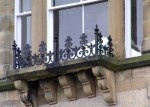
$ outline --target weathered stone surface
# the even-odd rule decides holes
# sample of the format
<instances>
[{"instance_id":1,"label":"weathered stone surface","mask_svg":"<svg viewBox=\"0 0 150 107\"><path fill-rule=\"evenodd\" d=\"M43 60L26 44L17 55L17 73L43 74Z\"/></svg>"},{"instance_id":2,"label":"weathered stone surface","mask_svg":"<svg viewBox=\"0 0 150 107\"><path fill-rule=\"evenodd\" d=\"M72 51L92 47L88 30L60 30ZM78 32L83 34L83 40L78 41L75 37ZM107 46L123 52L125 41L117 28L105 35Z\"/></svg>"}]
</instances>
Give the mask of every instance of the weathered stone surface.
<instances>
[{"instance_id":1,"label":"weathered stone surface","mask_svg":"<svg viewBox=\"0 0 150 107\"><path fill-rule=\"evenodd\" d=\"M0 32L0 41L1 39L0 45L0 49L10 49L11 51L12 47L13 41L14 40L13 33L9 32L10 31L6 31L4 32Z\"/></svg>"},{"instance_id":2,"label":"weathered stone surface","mask_svg":"<svg viewBox=\"0 0 150 107\"><path fill-rule=\"evenodd\" d=\"M95 97L96 95L96 91L95 80L94 76L86 71L81 71L83 72L80 72L77 74L78 78L82 84L84 93L86 96L90 98L91 97Z\"/></svg>"},{"instance_id":3,"label":"weathered stone surface","mask_svg":"<svg viewBox=\"0 0 150 107\"><path fill-rule=\"evenodd\" d=\"M147 94L149 100L150 98L150 81L148 81L147 84Z\"/></svg>"},{"instance_id":4,"label":"weathered stone surface","mask_svg":"<svg viewBox=\"0 0 150 107\"><path fill-rule=\"evenodd\" d=\"M10 49L0 49L0 57L1 55L0 60L0 65L9 64L11 63L11 54L12 56L11 51Z\"/></svg>"},{"instance_id":5,"label":"weathered stone surface","mask_svg":"<svg viewBox=\"0 0 150 107\"><path fill-rule=\"evenodd\" d=\"M18 81L14 81L15 88L19 91L20 95L20 98L22 102L27 106L25 107L34 107L33 104L33 103L29 98L30 93L29 92L29 87L26 81L22 80L16 80ZM32 94L33 94L33 93L32 92ZM30 97L31 99L31 96ZM35 105L35 107L36 107L36 106Z\"/></svg>"},{"instance_id":6,"label":"weathered stone surface","mask_svg":"<svg viewBox=\"0 0 150 107\"><path fill-rule=\"evenodd\" d=\"M150 66L146 66L148 67L143 67L132 69L132 72L133 78L137 78L146 77L150 77Z\"/></svg>"},{"instance_id":7,"label":"weathered stone surface","mask_svg":"<svg viewBox=\"0 0 150 107\"><path fill-rule=\"evenodd\" d=\"M119 72L116 73L116 80L118 81L125 80L132 79L132 73L131 69L127 69L129 70L126 70Z\"/></svg>"},{"instance_id":8,"label":"weathered stone surface","mask_svg":"<svg viewBox=\"0 0 150 107\"><path fill-rule=\"evenodd\" d=\"M112 37L114 48L114 53L117 57L121 58L125 58L125 16L124 18L125 14L124 5L124 0L110 0L108 1L109 7L108 6L109 10L109 33Z\"/></svg>"},{"instance_id":9,"label":"weathered stone surface","mask_svg":"<svg viewBox=\"0 0 150 107\"><path fill-rule=\"evenodd\" d=\"M97 80L98 86L100 89L104 98L104 100L109 104L107 105L112 105L116 104L116 82L115 82L116 80L114 71L112 71L108 69L101 66L97 66L95 67L94 68L93 66L92 71Z\"/></svg>"},{"instance_id":10,"label":"weathered stone surface","mask_svg":"<svg viewBox=\"0 0 150 107\"><path fill-rule=\"evenodd\" d=\"M64 90L64 94L67 98L68 100L73 101L71 100L76 100L76 82L74 77L69 75L62 75L58 77L59 82L62 86Z\"/></svg>"},{"instance_id":11,"label":"weathered stone surface","mask_svg":"<svg viewBox=\"0 0 150 107\"><path fill-rule=\"evenodd\" d=\"M0 45L0 69L1 67L0 72L1 76L0 77L5 77L6 73L6 72L5 68L1 68L6 66L4 65L8 64L11 69L13 68L11 67L10 66L12 66L12 50L11 46L14 36L14 9L14 0L0 0L0 42L1 40Z\"/></svg>"},{"instance_id":12,"label":"weathered stone surface","mask_svg":"<svg viewBox=\"0 0 150 107\"><path fill-rule=\"evenodd\" d=\"M47 0L32 0L32 40L31 38L32 42L32 49L33 53L38 52L38 45L42 42L40 41L45 41L46 43L47 39L47 25L46 27L47 23Z\"/></svg>"},{"instance_id":13,"label":"weathered stone surface","mask_svg":"<svg viewBox=\"0 0 150 107\"><path fill-rule=\"evenodd\" d=\"M117 90L118 92L122 91L120 92L133 90L145 88L147 87L147 82L150 81L150 78L134 78L136 79L131 79L122 81L118 81L117 84L118 89Z\"/></svg>"},{"instance_id":14,"label":"weathered stone surface","mask_svg":"<svg viewBox=\"0 0 150 107\"><path fill-rule=\"evenodd\" d=\"M7 14L14 14L14 0L9 1L11 0L0 0L0 15Z\"/></svg>"},{"instance_id":15,"label":"weathered stone surface","mask_svg":"<svg viewBox=\"0 0 150 107\"><path fill-rule=\"evenodd\" d=\"M143 0L143 26L144 28L143 29L144 33L143 31L144 35L144 38L142 48L142 52L145 53L149 53L150 51L150 43L149 45L150 41L150 0Z\"/></svg>"},{"instance_id":16,"label":"weathered stone surface","mask_svg":"<svg viewBox=\"0 0 150 107\"><path fill-rule=\"evenodd\" d=\"M147 94L147 89L142 89L140 90L136 90L123 92L117 93L117 101L118 99L117 105L111 106L112 107L148 107L150 106L148 101ZM102 96L98 96L93 98L87 99L88 98L79 99L75 101L67 102L68 101L63 102L53 105L50 106L53 107L94 107L92 106L97 107L108 107L104 100L103 100ZM49 107L49 105L41 105L38 107Z\"/></svg>"},{"instance_id":17,"label":"weathered stone surface","mask_svg":"<svg viewBox=\"0 0 150 107\"><path fill-rule=\"evenodd\" d=\"M1 103L0 102L0 107L21 107L19 105L19 101L15 100L8 100L10 101L5 101Z\"/></svg>"},{"instance_id":18,"label":"weathered stone surface","mask_svg":"<svg viewBox=\"0 0 150 107\"><path fill-rule=\"evenodd\" d=\"M11 100L17 100L21 97L19 97L19 92L16 90L11 90L7 92L7 96L6 96L8 101Z\"/></svg>"},{"instance_id":19,"label":"weathered stone surface","mask_svg":"<svg viewBox=\"0 0 150 107\"><path fill-rule=\"evenodd\" d=\"M0 32L9 31L13 33L14 31L14 25L13 16L6 14L7 15L2 15L0 19Z\"/></svg>"},{"instance_id":20,"label":"weathered stone surface","mask_svg":"<svg viewBox=\"0 0 150 107\"><path fill-rule=\"evenodd\" d=\"M57 103L57 83L53 80L48 79L50 80L48 80L47 79L39 81L39 84L41 88L45 94L45 98L46 100L49 104L53 104Z\"/></svg>"}]
</instances>

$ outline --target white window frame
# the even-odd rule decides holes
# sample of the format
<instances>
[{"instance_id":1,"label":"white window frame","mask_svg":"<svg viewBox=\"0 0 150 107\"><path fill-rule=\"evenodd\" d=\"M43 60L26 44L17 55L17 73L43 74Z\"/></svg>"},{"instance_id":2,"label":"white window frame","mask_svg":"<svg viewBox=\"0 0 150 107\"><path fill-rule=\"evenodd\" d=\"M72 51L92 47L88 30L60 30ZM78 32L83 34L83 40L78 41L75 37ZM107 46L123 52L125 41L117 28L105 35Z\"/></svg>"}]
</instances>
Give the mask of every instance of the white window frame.
<instances>
[{"instance_id":1,"label":"white window frame","mask_svg":"<svg viewBox=\"0 0 150 107\"><path fill-rule=\"evenodd\" d=\"M83 7L84 4L88 4L100 1L105 1L103 0L85 0L87 1L80 0L80 2L73 3L61 5L59 6L52 7L52 2L53 4L52 0L47 0L47 35L48 33L47 38L47 51L53 51L53 40L54 30L53 26L54 22L53 19L54 21L53 16L53 12L54 10L66 8L76 6L82 6L82 14L83 12L82 16L83 14L82 21L82 26L83 24L82 29L82 33L84 33L84 20L83 22L84 18L83 20L84 16L84 11L83 13L84 9L84 5Z\"/></svg>"},{"instance_id":2,"label":"white window frame","mask_svg":"<svg viewBox=\"0 0 150 107\"><path fill-rule=\"evenodd\" d=\"M126 58L128 58L132 57L131 52L131 1L129 0L125 0L125 46Z\"/></svg>"},{"instance_id":3,"label":"white window frame","mask_svg":"<svg viewBox=\"0 0 150 107\"><path fill-rule=\"evenodd\" d=\"M133 50L131 44L132 46L132 42L131 35L132 37L131 32L131 1L129 0L125 0L125 50L126 58L136 57L137 56L141 56L141 53L137 52Z\"/></svg>"},{"instance_id":4,"label":"white window frame","mask_svg":"<svg viewBox=\"0 0 150 107\"><path fill-rule=\"evenodd\" d=\"M15 0L15 22L14 26L15 24L14 30L14 34L15 34L14 38L18 46L18 47L22 48L21 45L22 38L21 33L22 29L21 31L22 27L21 29L22 26L21 19L22 16L31 16L31 11L29 11L25 12L25 11L21 13L20 10L20 0Z\"/></svg>"}]
</instances>

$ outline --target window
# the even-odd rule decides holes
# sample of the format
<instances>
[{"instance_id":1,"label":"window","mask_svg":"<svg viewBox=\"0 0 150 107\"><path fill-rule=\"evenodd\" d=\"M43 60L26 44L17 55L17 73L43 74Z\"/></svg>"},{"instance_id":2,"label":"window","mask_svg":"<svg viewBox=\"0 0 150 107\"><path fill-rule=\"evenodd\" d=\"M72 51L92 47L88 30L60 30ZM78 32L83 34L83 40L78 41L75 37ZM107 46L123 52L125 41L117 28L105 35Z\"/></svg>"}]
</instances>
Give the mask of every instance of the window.
<instances>
[{"instance_id":1,"label":"window","mask_svg":"<svg viewBox=\"0 0 150 107\"><path fill-rule=\"evenodd\" d=\"M53 48L53 43L52 45L53 40L53 36L55 32L57 32L59 36L59 48L62 49L63 49L64 45L64 42L67 37L67 36L71 36L72 39L73 37L73 44L78 46L78 41L81 39L79 38L84 32L88 37L88 41L91 42L94 40L94 29L96 24L98 24L99 28L102 33L102 35L108 36L108 4L107 0L48 0L48 30L47 28L48 34L47 42L48 46L48 50L52 50Z\"/></svg>"},{"instance_id":2,"label":"window","mask_svg":"<svg viewBox=\"0 0 150 107\"><path fill-rule=\"evenodd\" d=\"M15 39L16 41L19 46L19 47L23 48L27 43L31 45L31 0L15 0Z\"/></svg>"},{"instance_id":3,"label":"window","mask_svg":"<svg viewBox=\"0 0 150 107\"><path fill-rule=\"evenodd\" d=\"M127 58L130 57L140 56L141 54L141 47L143 39L143 0L125 0L125 31L126 43L125 47L126 45L126 56Z\"/></svg>"}]
</instances>

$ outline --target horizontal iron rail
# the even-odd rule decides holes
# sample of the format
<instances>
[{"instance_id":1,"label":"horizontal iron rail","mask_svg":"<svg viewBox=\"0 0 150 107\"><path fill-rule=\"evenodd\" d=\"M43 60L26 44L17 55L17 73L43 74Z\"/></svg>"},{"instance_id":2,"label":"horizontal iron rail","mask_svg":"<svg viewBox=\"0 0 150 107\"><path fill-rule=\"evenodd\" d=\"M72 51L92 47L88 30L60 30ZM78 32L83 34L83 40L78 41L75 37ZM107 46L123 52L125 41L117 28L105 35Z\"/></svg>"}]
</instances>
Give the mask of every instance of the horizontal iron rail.
<instances>
[{"instance_id":1,"label":"horizontal iron rail","mask_svg":"<svg viewBox=\"0 0 150 107\"><path fill-rule=\"evenodd\" d=\"M22 51L17 45L15 41L14 42L12 46L13 46L13 65L14 69L18 69L30 67L36 65L43 65L41 64L47 65L53 63L75 59L82 58L90 56L99 55L103 55L111 57L113 57L113 48L112 39L110 35L109 35L107 39L108 39L106 44L104 44L103 36L102 35L99 31L97 24L94 30L95 32L95 38L94 42L96 43L88 43L87 36L87 35L83 33L80 37L79 46L73 46L72 39L69 35L65 41L64 48L65 49L58 49L59 47L59 42L58 35L55 34L54 39L54 45L55 51L52 52L52 51L47 52L47 46L45 42L43 40L39 46L39 54L33 54L32 56L31 46L28 44L27 44Z\"/></svg>"}]
</instances>

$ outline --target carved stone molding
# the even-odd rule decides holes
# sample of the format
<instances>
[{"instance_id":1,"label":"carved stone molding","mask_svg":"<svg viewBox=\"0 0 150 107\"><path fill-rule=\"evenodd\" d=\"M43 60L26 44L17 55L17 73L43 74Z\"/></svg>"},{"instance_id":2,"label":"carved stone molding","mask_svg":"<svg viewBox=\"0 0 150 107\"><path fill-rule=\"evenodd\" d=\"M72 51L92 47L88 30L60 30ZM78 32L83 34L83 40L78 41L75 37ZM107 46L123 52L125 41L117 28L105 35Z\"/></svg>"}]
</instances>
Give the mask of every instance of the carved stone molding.
<instances>
[{"instance_id":1,"label":"carved stone molding","mask_svg":"<svg viewBox=\"0 0 150 107\"><path fill-rule=\"evenodd\" d=\"M73 77L69 75L62 75L58 77L60 83L63 87L64 88L64 92L65 96L69 99L67 100L76 100L76 83L74 77Z\"/></svg>"},{"instance_id":2,"label":"carved stone molding","mask_svg":"<svg viewBox=\"0 0 150 107\"><path fill-rule=\"evenodd\" d=\"M94 75L96 76L99 88L100 88L102 93L103 93L103 96L105 100L108 104L109 105L117 104L116 103L116 96L115 81L115 76L114 72L101 66L96 66L98 67L93 67L92 70Z\"/></svg>"},{"instance_id":3,"label":"carved stone molding","mask_svg":"<svg viewBox=\"0 0 150 107\"><path fill-rule=\"evenodd\" d=\"M95 97L96 96L96 92L95 83L93 76L90 74L87 73L89 72L83 71L78 73L78 78L82 84L84 93L86 96L90 98L91 97Z\"/></svg>"},{"instance_id":4,"label":"carved stone molding","mask_svg":"<svg viewBox=\"0 0 150 107\"><path fill-rule=\"evenodd\" d=\"M47 79L43 80L42 80L39 82L40 86L44 92L46 101L50 104L54 104L57 103L57 85L55 81L51 80L45 80Z\"/></svg>"},{"instance_id":5,"label":"carved stone molding","mask_svg":"<svg viewBox=\"0 0 150 107\"><path fill-rule=\"evenodd\" d=\"M15 87L20 93L20 97L22 101L25 105L27 107L34 107L32 103L30 94L27 82L23 80L17 80L15 81L14 82Z\"/></svg>"}]
</instances>

